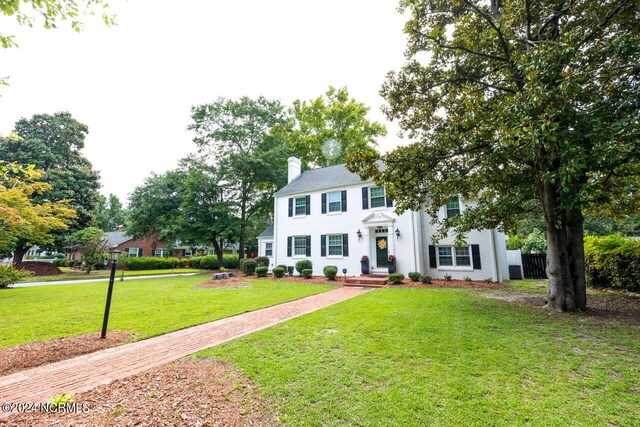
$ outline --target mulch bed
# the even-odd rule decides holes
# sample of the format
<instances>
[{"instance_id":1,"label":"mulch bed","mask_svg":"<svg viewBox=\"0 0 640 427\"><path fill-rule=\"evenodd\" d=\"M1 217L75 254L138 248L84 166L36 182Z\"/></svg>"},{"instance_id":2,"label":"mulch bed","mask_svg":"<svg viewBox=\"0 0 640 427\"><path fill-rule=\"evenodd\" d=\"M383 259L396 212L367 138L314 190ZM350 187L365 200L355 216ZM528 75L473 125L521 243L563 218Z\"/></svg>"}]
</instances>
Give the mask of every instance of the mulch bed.
<instances>
[{"instance_id":1,"label":"mulch bed","mask_svg":"<svg viewBox=\"0 0 640 427\"><path fill-rule=\"evenodd\" d=\"M59 275L63 272L56 266L51 263L39 261L25 261L25 262L14 264L14 268L21 270L27 270L33 272L33 276L48 276Z\"/></svg>"},{"instance_id":2,"label":"mulch bed","mask_svg":"<svg viewBox=\"0 0 640 427\"><path fill-rule=\"evenodd\" d=\"M126 331L109 331L105 340L100 339L100 334L94 333L36 342L0 349L0 376L49 363L55 362L125 343L129 340L131 334Z\"/></svg>"},{"instance_id":3,"label":"mulch bed","mask_svg":"<svg viewBox=\"0 0 640 427\"><path fill-rule=\"evenodd\" d=\"M276 416L268 403L258 395L255 385L227 364L214 360L185 358L162 367L73 396L78 405L87 404L90 409L85 413L46 414L30 413L13 415L0 424L11 426L76 426L80 425L97 426L271 426L276 424Z\"/></svg>"}]
</instances>

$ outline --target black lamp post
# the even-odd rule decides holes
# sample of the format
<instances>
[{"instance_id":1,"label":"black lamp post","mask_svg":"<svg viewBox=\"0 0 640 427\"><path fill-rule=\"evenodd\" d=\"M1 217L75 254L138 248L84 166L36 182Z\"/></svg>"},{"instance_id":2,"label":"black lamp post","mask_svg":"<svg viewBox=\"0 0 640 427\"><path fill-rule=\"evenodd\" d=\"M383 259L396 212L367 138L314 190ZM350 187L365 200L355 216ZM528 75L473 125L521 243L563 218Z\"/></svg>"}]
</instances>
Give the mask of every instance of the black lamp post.
<instances>
[{"instance_id":1,"label":"black lamp post","mask_svg":"<svg viewBox=\"0 0 640 427\"><path fill-rule=\"evenodd\" d=\"M108 290L103 322L101 336L101 340L106 338L108 322L112 297L115 275L117 262L117 258L120 251L113 249L110 252L111 265L111 269Z\"/></svg>"}]
</instances>

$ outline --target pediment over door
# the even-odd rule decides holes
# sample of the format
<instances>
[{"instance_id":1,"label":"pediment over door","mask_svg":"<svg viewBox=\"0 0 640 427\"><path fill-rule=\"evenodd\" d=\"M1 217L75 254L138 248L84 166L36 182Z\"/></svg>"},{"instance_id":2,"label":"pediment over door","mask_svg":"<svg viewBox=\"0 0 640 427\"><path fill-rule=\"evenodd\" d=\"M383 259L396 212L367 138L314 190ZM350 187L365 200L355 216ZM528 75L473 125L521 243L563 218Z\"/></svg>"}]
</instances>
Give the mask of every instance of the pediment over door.
<instances>
[{"instance_id":1,"label":"pediment over door","mask_svg":"<svg viewBox=\"0 0 640 427\"><path fill-rule=\"evenodd\" d=\"M362 219L362 223L365 225L374 225L391 224L396 221L394 217L383 212L375 212L369 214Z\"/></svg>"}]
</instances>

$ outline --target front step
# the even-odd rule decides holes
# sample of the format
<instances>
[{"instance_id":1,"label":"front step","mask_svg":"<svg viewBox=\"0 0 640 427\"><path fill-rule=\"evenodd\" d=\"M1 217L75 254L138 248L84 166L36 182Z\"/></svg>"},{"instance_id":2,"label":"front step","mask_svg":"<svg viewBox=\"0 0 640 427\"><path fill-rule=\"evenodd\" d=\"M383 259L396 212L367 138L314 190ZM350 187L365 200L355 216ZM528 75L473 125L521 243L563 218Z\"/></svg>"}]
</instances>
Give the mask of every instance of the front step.
<instances>
[{"instance_id":1,"label":"front step","mask_svg":"<svg viewBox=\"0 0 640 427\"><path fill-rule=\"evenodd\" d=\"M371 274L371 275L356 277L347 277L344 286L361 286L378 287L382 287L387 284L388 276L378 274L378 275Z\"/></svg>"}]
</instances>

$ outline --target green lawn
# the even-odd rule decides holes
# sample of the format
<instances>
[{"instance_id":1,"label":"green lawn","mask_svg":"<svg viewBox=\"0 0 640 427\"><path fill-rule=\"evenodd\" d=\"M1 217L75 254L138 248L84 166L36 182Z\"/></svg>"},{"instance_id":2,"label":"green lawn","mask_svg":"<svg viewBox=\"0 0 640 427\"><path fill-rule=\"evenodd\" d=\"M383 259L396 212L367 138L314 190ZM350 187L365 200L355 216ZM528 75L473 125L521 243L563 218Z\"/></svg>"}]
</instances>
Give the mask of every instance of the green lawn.
<instances>
[{"instance_id":1,"label":"green lawn","mask_svg":"<svg viewBox=\"0 0 640 427\"><path fill-rule=\"evenodd\" d=\"M296 299L331 289L331 286L252 280L249 288L220 288L194 289L193 287L207 279L208 275L189 276L116 282L109 325L110 329L129 330L139 339ZM100 331L106 295L107 285L102 283L75 284L9 289L0 289L0 318L3 324L0 330L0 348L35 341Z\"/></svg>"},{"instance_id":2,"label":"green lawn","mask_svg":"<svg viewBox=\"0 0 640 427\"><path fill-rule=\"evenodd\" d=\"M71 280L77 280L103 278L108 278L110 274L110 271L104 270L94 270L88 275L80 271L62 268L63 274L55 276L30 276L21 280L21 282L33 282ZM204 271L199 269L185 268L180 269L169 269L147 270L126 270L124 275L125 277L151 275L173 274L190 273L199 273ZM119 270L116 273L116 277L121 277L123 271Z\"/></svg>"},{"instance_id":3,"label":"green lawn","mask_svg":"<svg viewBox=\"0 0 640 427\"><path fill-rule=\"evenodd\" d=\"M275 404L285 423L291 425L422 426L486 426L542 425L546 426L603 425L640 426L640 328L612 325L574 315L553 313L532 307L483 298L472 291L457 289L380 289L199 353L198 357L214 356L233 363L257 383L261 392Z\"/></svg>"}]
</instances>

